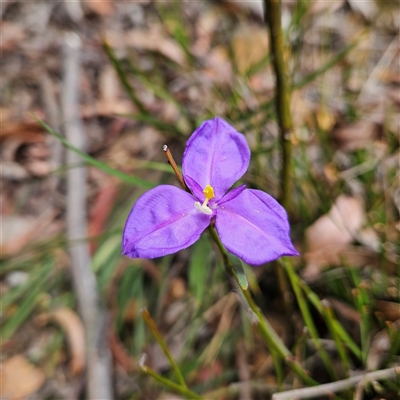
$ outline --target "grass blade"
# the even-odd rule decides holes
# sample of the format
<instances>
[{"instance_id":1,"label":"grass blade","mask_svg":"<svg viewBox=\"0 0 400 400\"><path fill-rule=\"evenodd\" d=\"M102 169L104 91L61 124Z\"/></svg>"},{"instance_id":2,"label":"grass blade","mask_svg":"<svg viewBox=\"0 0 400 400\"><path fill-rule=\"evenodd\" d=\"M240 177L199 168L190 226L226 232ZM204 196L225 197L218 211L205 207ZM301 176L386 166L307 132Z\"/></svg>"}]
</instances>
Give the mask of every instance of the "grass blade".
<instances>
[{"instance_id":1,"label":"grass blade","mask_svg":"<svg viewBox=\"0 0 400 400\"><path fill-rule=\"evenodd\" d=\"M85 161L89 164L98 168L107 173L116 177L125 182L136 186L145 188L149 189L155 187L156 185L148 181L143 180L114 169L104 163L97 160L86 153L78 149L43 121L34 115L33 116L36 121L48 132L62 142L64 146L78 154Z\"/></svg>"}]
</instances>

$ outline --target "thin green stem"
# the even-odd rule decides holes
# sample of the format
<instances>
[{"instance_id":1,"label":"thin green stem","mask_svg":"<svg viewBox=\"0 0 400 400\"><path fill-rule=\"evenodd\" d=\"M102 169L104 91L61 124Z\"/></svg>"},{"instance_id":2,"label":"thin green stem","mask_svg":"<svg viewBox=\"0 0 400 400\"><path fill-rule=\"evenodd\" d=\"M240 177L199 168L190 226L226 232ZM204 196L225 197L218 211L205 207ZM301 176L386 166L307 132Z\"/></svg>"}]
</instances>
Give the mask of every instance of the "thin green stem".
<instances>
[{"instance_id":1,"label":"thin green stem","mask_svg":"<svg viewBox=\"0 0 400 400\"><path fill-rule=\"evenodd\" d=\"M338 333L335 328L335 326L333 322L335 319L332 308L330 304L327 300L322 301L325 316L325 320L327 324L329 330L335 343L337 349L342 363L345 368L347 375L350 369L350 364L348 356L346 350Z\"/></svg>"},{"instance_id":2,"label":"thin green stem","mask_svg":"<svg viewBox=\"0 0 400 400\"><path fill-rule=\"evenodd\" d=\"M209 231L211 236L217 245L221 253L227 272L232 276L234 276L238 284L237 289L241 293L246 304L252 312L259 328L261 334L267 345L273 349L279 356L283 358L293 371L308 385L315 385L317 384L307 373L303 368L295 359L280 338L254 301L249 290L244 290L237 279L235 272L227 251L221 242L215 229L215 227L210 226Z\"/></svg>"},{"instance_id":3,"label":"thin green stem","mask_svg":"<svg viewBox=\"0 0 400 400\"><path fill-rule=\"evenodd\" d=\"M292 147L291 138L293 130L292 120L290 110L290 99L291 87L287 77L286 64L284 58L284 39L281 24L281 4L280 0L264 0L265 4L265 20L268 23L270 35L271 53L271 58L276 79L276 85L275 104L278 124L280 129L280 139L282 159L282 165L280 174L281 192L280 200L283 207L290 213L292 208L291 201L292 196L291 191L291 161ZM289 286L285 275L279 265L275 262L275 270L287 316L292 315L293 310L292 297L288 296L289 290Z\"/></svg>"},{"instance_id":4,"label":"thin green stem","mask_svg":"<svg viewBox=\"0 0 400 400\"><path fill-rule=\"evenodd\" d=\"M315 344L316 348L330 375L335 381L337 378L333 369L331 361L329 356L323 347L318 334L317 329L315 325L308 306L307 302L304 297L303 293L297 279L296 278L296 274L293 268L293 266L290 260L285 258L280 262L284 265L292 286L300 309L304 322L307 327L312 338Z\"/></svg>"},{"instance_id":5,"label":"thin green stem","mask_svg":"<svg viewBox=\"0 0 400 400\"><path fill-rule=\"evenodd\" d=\"M284 50L283 37L281 25L281 7L280 0L264 0L265 4L265 21L268 22L270 34L271 52L271 57L276 78L276 96L275 100L278 123L279 124L282 155L281 185L282 187L281 202L284 208L289 211L291 204L291 155L292 151L291 136L293 129L292 121L290 111L290 93L291 89L287 78L286 65L284 58Z\"/></svg>"},{"instance_id":6,"label":"thin green stem","mask_svg":"<svg viewBox=\"0 0 400 400\"><path fill-rule=\"evenodd\" d=\"M157 342L163 351L171 365L179 382L181 386L187 389L187 386L183 376L177 364L171 354L166 342L165 341L155 322L146 308L142 308L142 315L145 321L155 338Z\"/></svg>"},{"instance_id":7,"label":"thin green stem","mask_svg":"<svg viewBox=\"0 0 400 400\"><path fill-rule=\"evenodd\" d=\"M152 369L144 365L138 366L142 372L150 376L160 383L164 386L167 387L173 391L182 395L189 399L203 400L203 398L186 387L184 387L162 376L157 373Z\"/></svg>"},{"instance_id":8,"label":"thin green stem","mask_svg":"<svg viewBox=\"0 0 400 400\"><path fill-rule=\"evenodd\" d=\"M362 352L358 346L339 322L336 318L332 317L334 318L332 322L334 329L343 341L356 357L357 357L361 360L362 356ZM302 289L307 296L310 301L320 314L324 317L324 312L322 303L318 296L310 289L308 285L295 274L294 277L297 281L297 283Z\"/></svg>"}]
</instances>

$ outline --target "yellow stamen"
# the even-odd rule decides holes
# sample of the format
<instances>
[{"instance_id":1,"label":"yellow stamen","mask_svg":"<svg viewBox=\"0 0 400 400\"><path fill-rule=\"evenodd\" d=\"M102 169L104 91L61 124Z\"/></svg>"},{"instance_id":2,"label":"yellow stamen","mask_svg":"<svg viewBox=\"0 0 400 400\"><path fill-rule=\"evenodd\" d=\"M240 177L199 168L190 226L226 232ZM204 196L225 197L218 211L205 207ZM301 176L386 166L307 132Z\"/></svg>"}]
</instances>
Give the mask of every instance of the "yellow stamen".
<instances>
[{"instance_id":1,"label":"yellow stamen","mask_svg":"<svg viewBox=\"0 0 400 400\"><path fill-rule=\"evenodd\" d=\"M207 200L209 200L215 197L213 187L210 185L206 185L205 190L204 188L203 192L205 195Z\"/></svg>"},{"instance_id":2,"label":"yellow stamen","mask_svg":"<svg viewBox=\"0 0 400 400\"><path fill-rule=\"evenodd\" d=\"M213 211L207 205L209 201L210 200L215 197L213 187L210 185L206 185L205 190L204 188L203 192L205 195L205 199L202 205L200 202L195 202L194 205L196 209L204 213L204 214L211 215Z\"/></svg>"}]
</instances>

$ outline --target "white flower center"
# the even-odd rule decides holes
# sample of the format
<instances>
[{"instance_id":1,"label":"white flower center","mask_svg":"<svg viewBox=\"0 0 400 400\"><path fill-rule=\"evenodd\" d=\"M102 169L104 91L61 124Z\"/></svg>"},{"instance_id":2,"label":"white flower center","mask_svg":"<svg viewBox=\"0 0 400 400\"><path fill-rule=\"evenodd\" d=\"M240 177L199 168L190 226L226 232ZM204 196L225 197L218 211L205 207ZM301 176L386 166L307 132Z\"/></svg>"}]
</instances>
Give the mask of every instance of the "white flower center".
<instances>
[{"instance_id":1,"label":"white flower center","mask_svg":"<svg viewBox=\"0 0 400 400\"><path fill-rule=\"evenodd\" d=\"M206 185L206 187L203 191L206 197L203 203L197 202L194 203L195 208L200 211L207 215L211 215L213 211L207 205L209 200L215 197L214 192L214 191L211 185Z\"/></svg>"}]
</instances>

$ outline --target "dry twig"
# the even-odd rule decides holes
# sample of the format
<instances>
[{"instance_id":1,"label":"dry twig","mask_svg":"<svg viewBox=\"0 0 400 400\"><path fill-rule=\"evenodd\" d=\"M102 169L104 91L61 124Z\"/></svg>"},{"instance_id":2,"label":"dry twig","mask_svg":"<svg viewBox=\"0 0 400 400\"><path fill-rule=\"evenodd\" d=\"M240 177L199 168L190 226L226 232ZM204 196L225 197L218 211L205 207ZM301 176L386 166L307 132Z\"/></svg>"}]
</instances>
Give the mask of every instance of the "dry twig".
<instances>
[{"instance_id":1,"label":"dry twig","mask_svg":"<svg viewBox=\"0 0 400 400\"><path fill-rule=\"evenodd\" d=\"M297 399L310 398L319 398L322 396L329 395L353 387L363 381L392 380L396 379L398 375L400 375L400 366L386 369L355 376L350 378L334 382L313 387L298 389L279 393L275 393L272 397L273 400Z\"/></svg>"},{"instance_id":2,"label":"dry twig","mask_svg":"<svg viewBox=\"0 0 400 400\"><path fill-rule=\"evenodd\" d=\"M88 399L112 399L111 372L111 358L109 348L107 344L106 327L107 322L106 315L100 304L97 286L96 278L91 268L91 261L88 243L84 240L87 236L86 193L86 184L87 170L84 166L74 167L81 162L80 156L71 151L67 151L67 163L75 168L69 169L67 176L67 233L70 244L70 252L72 268L72 275L80 311L86 331L87 385ZM65 39L65 53L64 78L62 96L62 104L65 134L68 141L80 150L84 149L84 136L82 122L80 117L79 98L80 58L81 40L75 33L68 33Z\"/></svg>"}]
</instances>

